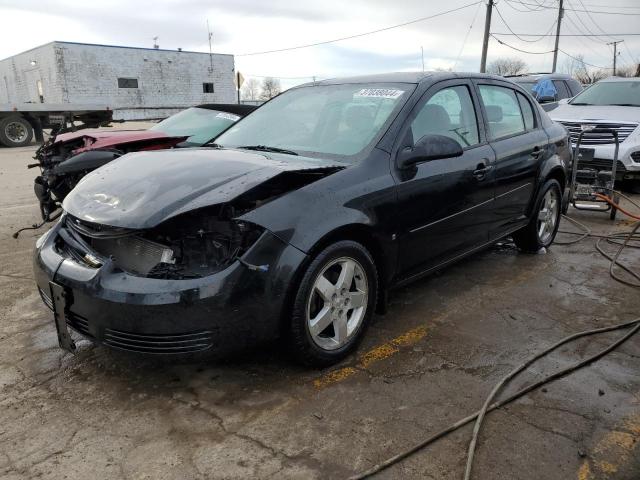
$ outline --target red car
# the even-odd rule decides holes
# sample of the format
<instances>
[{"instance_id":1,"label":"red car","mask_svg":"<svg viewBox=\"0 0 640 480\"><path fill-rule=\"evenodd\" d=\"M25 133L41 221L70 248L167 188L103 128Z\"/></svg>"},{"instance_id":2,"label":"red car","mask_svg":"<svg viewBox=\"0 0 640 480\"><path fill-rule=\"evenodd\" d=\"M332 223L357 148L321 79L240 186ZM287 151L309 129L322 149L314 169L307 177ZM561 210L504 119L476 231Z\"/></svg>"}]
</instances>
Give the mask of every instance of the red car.
<instances>
[{"instance_id":1,"label":"red car","mask_svg":"<svg viewBox=\"0 0 640 480\"><path fill-rule=\"evenodd\" d=\"M179 147L198 147L206 144L241 118L254 110L257 106L229 104L204 104L184 110L158 123L148 130L115 130L111 131L87 129L55 134L37 150L35 158L39 162L29 167L40 167L42 173L34 179L34 191L39 201L42 217L44 221L54 220L51 216L60 206L63 199L87 173L129 152L164 149Z\"/></svg>"}]
</instances>

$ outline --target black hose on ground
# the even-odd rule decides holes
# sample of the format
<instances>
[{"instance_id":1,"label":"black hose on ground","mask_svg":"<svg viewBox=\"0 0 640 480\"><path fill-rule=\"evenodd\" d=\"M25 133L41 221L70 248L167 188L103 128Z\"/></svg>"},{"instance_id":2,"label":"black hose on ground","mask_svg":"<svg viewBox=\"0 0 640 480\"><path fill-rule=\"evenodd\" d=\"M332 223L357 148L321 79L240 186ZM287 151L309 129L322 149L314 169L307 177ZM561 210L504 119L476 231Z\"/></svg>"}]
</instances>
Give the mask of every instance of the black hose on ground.
<instances>
[{"instance_id":1,"label":"black hose on ground","mask_svg":"<svg viewBox=\"0 0 640 480\"><path fill-rule=\"evenodd\" d=\"M577 333L566 337L528 360L513 370L498 383L489 396L480 410L462 419L406 450L378 464L363 472L350 477L349 480L360 480L368 478L396 464L452 432L475 420L474 434L469 449L469 454L465 479L470 478L471 467L477 436L483 419L486 414L509 403L542 386L594 362L614 350L634 335L640 330L640 318L632 321ZM569 367L560 370L549 376L518 391L504 399L490 405L490 403L499 390L516 375L537 360L543 357L552 351L569 342L582 337L618 330L632 327L631 330L610 345L596 353Z\"/></svg>"},{"instance_id":2,"label":"black hose on ground","mask_svg":"<svg viewBox=\"0 0 640 480\"><path fill-rule=\"evenodd\" d=\"M30 227L25 227L18 230L12 234L13 239L17 239L20 233L24 231L31 230L36 230L40 228L45 225L45 224L56 220L61 215L62 211L61 209L57 214L52 217L47 216L46 220L45 218L41 223L36 224L32 224L32 226Z\"/></svg>"},{"instance_id":3,"label":"black hose on ground","mask_svg":"<svg viewBox=\"0 0 640 480\"><path fill-rule=\"evenodd\" d=\"M396 464L448 434L475 420L471 441L469 445L464 480L470 480L477 441L482 424L486 414L511 402L531 391L554 380L567 375L595 361L609 353L640 331L640 318L630 322L599 328L577 333L564 338L518 366L501 379L492 390L479 411L462 419L414 446L376 465L364 472L350 477L350 480L359 480L368 478ZM532 364L563 345L579 338L612 331L631 327L631 330L607 347L593 355L571 366L561 370L542 380L520 390L505 399L495 403L491 403L500 390L516 376ZM609 272L612 278L626 285L634 287L640 287L640 285L620 277L614 270L616 265L640 281L640 275L629 267L619 262L620 255L626 247L640 248L640 245L634 245L629 242L640 242L640 236L637 232L640 227L640 221L636 223L630 232L618 232L607 235L600 235L592 233L588 227L574 219L563 215L565 219L582 229L582 232L560 231L564 233L578 235L578 238L568 241L555 241L561 245L568 245L575 244L589 237L597 238L596 249L611 262ZM600 244L603 240L620 246L613 256L605 252ZM628 197L620 193L621 196L640 209L640 206Z\"/></svg>"}]
</instances>

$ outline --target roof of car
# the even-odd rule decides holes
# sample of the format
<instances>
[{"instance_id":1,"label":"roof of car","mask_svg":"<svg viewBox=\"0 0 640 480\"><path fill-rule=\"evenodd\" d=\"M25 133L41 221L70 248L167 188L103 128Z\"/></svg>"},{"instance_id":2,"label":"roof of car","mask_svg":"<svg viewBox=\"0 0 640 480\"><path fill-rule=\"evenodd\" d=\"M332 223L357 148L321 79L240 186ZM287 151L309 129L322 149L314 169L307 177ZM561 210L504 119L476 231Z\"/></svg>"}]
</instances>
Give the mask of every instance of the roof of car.
<instances>
[{"instance_id":1,"label":"roof of car","mask_svg":"<svg viewBox=\"0 0 640 480\"><path fill-rule=\"evenodd\" d=\"M640 82L640 77L619 77L615 76L617 77L610 77L603 79L596 83L607 82Z\"/></svg>"},{"instance_id":2,"label":"roof of car","mask_svg":"<svg viewBox=\"0 0 640 480\"><path fill-rule=\"evenodd\" d=\"M259 107L255 105L239 104L202 104L194 106L197 108L200 108L219 111L230 113L243 116L248 114Z\"/></svg>"},{"instance_id":3,"label":"roof of car","mask_svg":"<svg viewBox=\"0 0 640 480\"><path fill-rule=\"evenodd\" d=\"M559 80L573 80L573 76L572 78L571 75L559 73L527 73L529 74L515 75L505 75L504 77L516 82L520 81L531 82L536 82L542 79Z\"/></svg>"},{"instance_id":4,"label":"roof of car","mask_svg":"<svg viewBox=\"0 0 640 480\"><path fill-rule=\"evenodd\" d=\"M323 85L353 83L412 83L417 84L424 80L443 80L451 78L490 78L500 80L504 79L498 75L483 74L475 72L454 72L428 71L426 72L396 72L347 77L332 78L315 82L310 82L304 85Z\"/></svg>"}]
</instances>

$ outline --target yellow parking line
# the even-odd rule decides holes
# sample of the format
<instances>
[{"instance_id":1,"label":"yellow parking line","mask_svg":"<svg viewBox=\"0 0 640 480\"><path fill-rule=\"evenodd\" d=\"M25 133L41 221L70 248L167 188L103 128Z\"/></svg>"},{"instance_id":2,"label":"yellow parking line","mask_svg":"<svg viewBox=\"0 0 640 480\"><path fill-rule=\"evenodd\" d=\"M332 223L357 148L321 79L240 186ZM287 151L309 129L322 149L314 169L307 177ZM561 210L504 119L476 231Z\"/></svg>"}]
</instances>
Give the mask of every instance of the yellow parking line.
<instances>
[{"instance_id":1,"label":"yellow parking line","mask_svg":"<svg viewBox=\"0 0 640 480\"><path fill-rule=\"evenodd\" d=\"M593 449L591 460L585 460L579 469L577 475L577 480L592 480L606 478L617 472L622 464L635 456L634 451L640 443L640 414L635 414L622 422L616 429L609 432L599 441Z\"/></svg>"},{"instance_id":2,"label":"yellow parking line","mask_svg":"<svg viewBox=\"0 0 640 480\"><path fill-rule=\"evenodd\" d=\"M393 339L366 352L360 356L358 364L354 367L344 367L324 374L313 382L316 389L321 389L333 384L340 382L380 361L390 357L394 355L400 351L400 347L406 347L415 344L427 335L427 328L424 326L420 326L409 331Z\"/></svg>"}]
</instances>

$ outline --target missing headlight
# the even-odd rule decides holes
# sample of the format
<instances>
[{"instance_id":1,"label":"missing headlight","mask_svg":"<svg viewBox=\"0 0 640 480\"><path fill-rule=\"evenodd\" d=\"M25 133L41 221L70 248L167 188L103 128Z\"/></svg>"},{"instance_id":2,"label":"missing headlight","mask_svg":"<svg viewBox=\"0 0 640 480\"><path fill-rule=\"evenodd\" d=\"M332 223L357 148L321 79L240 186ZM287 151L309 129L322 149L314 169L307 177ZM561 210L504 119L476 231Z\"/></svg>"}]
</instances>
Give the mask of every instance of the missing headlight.
<instances>
[{"instance_id":1,"label":"missing headlight","mask_svg":"<svg viewBox=\"0 0 640 480\"><path fill-rule=\"evenodd\" d=\"M203 277L224 269L245 252L257 240L265 229L250 223L237 221L230 218L235 212L222 208L189 213L168 221L145 234L145 239L164 245L173 252L175 262L160 262L148 272L147 276L154 278L178 279Z\"/></svg>"}]
</instances>

